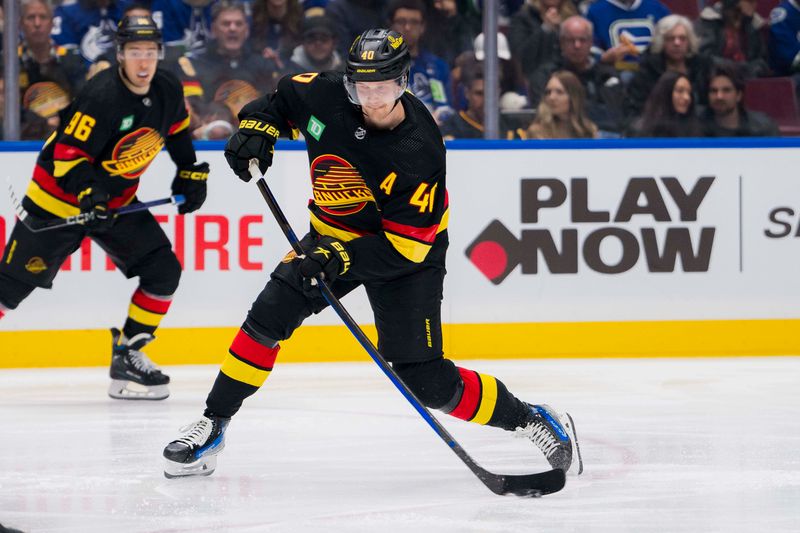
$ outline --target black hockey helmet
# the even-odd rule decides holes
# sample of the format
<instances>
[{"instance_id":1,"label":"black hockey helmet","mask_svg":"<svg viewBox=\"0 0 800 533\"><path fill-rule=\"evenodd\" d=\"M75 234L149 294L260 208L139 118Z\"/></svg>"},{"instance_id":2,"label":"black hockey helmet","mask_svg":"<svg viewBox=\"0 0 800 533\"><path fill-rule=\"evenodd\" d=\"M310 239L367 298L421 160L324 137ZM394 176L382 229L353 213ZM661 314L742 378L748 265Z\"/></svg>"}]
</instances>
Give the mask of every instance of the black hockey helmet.
<instances>
[{"instance_id":1,"label":"black hockey helmet","mask_svg":"<svg viewBox=\"0 0 800 533\"><path fill-rule=\"evenodd\" d=\"M407 86L411 60L408 48L402 35L394 31L385 29L368 29L356 38L350 48L347 59L344 81L351 101L355 104L359 104L355 86L355 82L362 82L396 80L401 89L397 95L398 99Z\"/></svg>"},{"instance_id":2,"label":"black hockey helmet","mask_svg":"<svg viewBox=\"0 0 800 533\"><path fill-rule=\"evenodd\" d=\"M155 42L162 48L162 34L151 16L143 15L126 16L119 22L116 35L116 41L118 50L122 50L126 43L138 41L148 41Z\"/></svg>"}]
</instances>

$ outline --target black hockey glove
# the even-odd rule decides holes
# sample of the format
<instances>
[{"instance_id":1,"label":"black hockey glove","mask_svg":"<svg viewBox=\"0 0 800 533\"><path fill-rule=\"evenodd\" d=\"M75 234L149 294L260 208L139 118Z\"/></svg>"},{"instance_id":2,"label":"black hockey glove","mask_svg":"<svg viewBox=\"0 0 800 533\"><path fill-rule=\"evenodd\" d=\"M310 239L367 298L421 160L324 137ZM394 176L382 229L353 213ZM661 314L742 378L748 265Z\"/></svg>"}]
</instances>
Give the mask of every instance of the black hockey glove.
<instances>
[{"instance_id":1,"label":"black hockey glove","mask_svg":"<svg viewBox=\"0 0 800 533\"><path fill-rule=\"evenodd\" d=\"M269 122L267 116L261 113L253 113L240 121L238 132L232 135L225 146L225 156L229 165L240 179L247 182L252 178L249 172L249 163L252 158L257 159L260 171L263 175L271 165L273 158L274 146L279 136L279 130Z\"/></svg>"},{"instance_id":2,"label":"black hockey glove","mask_svg":"<svg viewBox=\"0 0 800 533\"><path fill-rule=\"evenodd\" d=\"M207 195L207 181L209 173L209 164L204 162L194 164L188 168L178 169L171 186L172 195L182 194L186 197L185 203L179 205L178 210L179 214L183 214L190 213L200 208L203 204Z\"/></svg>"},{"instance_id":3,"label":"black hockey glove","mask_svg":"<svg viewBox=\"0 0 800 533\"><path fill-rule=\"evenodd\" d=\"M329 283L333 283L337 277L344 274L351 268L351 255L343 242L328 236L321 236L317 242L305 251L305 256L299 264L299 270L302 276L308 280L310 286L310 280L320 274Z\"/></svg>"},{"instance_id":4,"label":"black hockey glove","mask_svg":"<svg viewBox=\"0 0 800 533\"><path fill-rule=\"evenodd\" d=\"M84 225L91 230L104 230L110 228L114 222L114 217L109 211L108 205L109 195L103 188L96 185L92 185L83 189L77 196L79 202L81 214L85 214L89 217L84 221Z\"/></svg>"}]
</instances>

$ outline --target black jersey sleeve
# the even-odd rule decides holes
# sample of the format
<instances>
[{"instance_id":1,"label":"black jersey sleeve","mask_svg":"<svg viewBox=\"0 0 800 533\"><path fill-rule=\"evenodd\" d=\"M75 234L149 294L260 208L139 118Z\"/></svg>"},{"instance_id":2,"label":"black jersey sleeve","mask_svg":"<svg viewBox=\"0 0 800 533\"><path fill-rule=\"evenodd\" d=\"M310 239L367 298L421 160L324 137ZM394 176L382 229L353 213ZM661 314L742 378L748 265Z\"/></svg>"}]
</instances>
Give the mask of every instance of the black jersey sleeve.
<instances>
[{"instance_id":1,"label":"black jersey sleeve","mask_svg":"<svg viewBox=\"0 0 800 533\"><path fill-rule=\"evenodd\" d=\"M87 88L74 101L65 116L65 123L61 125L50 142L54 143L53 158L53 176L64 191L73 194L77 194L86 187L96 182L94 167L96 160L101 154L106 144L113 133L113 126L116 115L107 111L114 106L97 87Z\"/></svg>"},{"instance_id":2,"label":"black jersey sleeve","mask_svg":"<svg viewBox=\"0 0 800 533\"><path fill-rule=\"evenodd\" d=\"M190 133L190 118L184 102L182 86L177 78L171 73L164 71L158 71L164 80L167 97L172 113L165 143L168 152L178 168L187 168L196 162L196 156Z\"/></svg>"}]
</instances>

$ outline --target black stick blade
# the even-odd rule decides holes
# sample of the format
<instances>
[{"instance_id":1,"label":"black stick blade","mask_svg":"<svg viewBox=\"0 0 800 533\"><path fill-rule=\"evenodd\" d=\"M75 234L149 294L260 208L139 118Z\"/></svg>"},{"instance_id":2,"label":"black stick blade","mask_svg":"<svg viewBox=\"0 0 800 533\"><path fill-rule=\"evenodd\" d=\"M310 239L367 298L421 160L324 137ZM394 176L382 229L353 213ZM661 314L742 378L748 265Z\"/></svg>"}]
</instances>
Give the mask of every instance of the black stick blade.
<instances>
[{"instance_id":1,"label":"black stick blade","mask_svg":"<svg viewBox=\"0 0 800 533\"><path fill-rule=\"evenodd\" d=\"M555 469L544 472L524 475L499 475L484 471L483 475L479 476L486 486L495 493L501 495L511 494L523 497L538 497L560 491L566 485L566 476L563 469Z\"/></svg>"}]
</instances>

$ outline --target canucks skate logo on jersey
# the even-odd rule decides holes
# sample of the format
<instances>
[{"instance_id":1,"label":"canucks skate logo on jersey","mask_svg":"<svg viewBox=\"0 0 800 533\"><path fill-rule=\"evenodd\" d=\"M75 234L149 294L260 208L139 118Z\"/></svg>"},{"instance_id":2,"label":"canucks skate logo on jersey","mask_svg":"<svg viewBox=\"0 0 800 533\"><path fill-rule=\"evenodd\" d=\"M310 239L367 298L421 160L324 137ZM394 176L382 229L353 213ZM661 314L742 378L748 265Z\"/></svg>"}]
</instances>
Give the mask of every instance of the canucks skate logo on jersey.
<instances>
[{"instance_id":1,"label":"canucks skate logo on jersey","mask_svg":"<svg viewBox=\"0 0 800 533\"><path fill-rule=\"evenodd\" d=\"M632 52L635 49L639 54L644 52L650 44L655 30L655 26L652 18L631 19L620 19L613 22L608 30L611 37L612 46L624 45L630 47Z\"/></svg>"},{"instance_id":2,"label":"canucks skate logo on jersey","mask_svg":"<svg viewBox=\"0 0 800 533\"><path fill-rule=\"evenodd\" d=\"M323 211L329 214L340 216L353 214L362 210L368 202L375 202L375 198L357 169L344 159L335 155L327 154L315 158L311 165L312 188L315 203Z\"/></svg>"},{"instance_id":3,"label":"canucks skate logo on jersey","mask_svg":"<svg viewBox=\"0 0 800 533\"><path fill-rule=\"evenodd\" d=\"M142 174L164 146L164 140L159 133L151 128L143 127L122 137L117 143L112 152L112 159L101 162L103 167L111 176L120 176L127 179L136 179Z\"/></svg>"}]
</instances>

